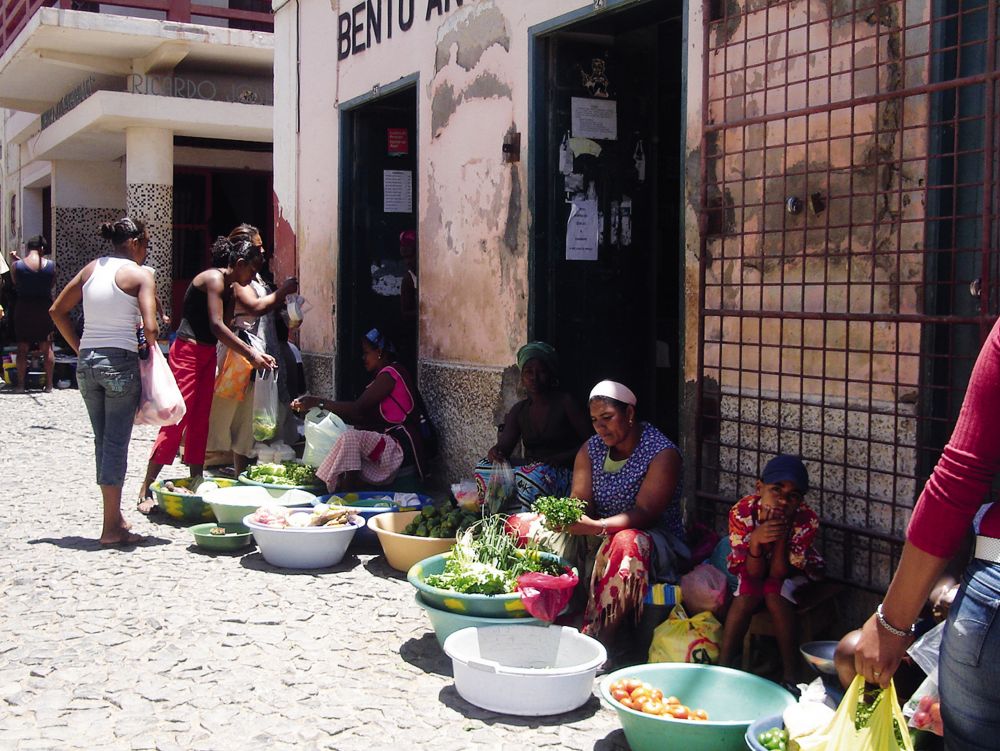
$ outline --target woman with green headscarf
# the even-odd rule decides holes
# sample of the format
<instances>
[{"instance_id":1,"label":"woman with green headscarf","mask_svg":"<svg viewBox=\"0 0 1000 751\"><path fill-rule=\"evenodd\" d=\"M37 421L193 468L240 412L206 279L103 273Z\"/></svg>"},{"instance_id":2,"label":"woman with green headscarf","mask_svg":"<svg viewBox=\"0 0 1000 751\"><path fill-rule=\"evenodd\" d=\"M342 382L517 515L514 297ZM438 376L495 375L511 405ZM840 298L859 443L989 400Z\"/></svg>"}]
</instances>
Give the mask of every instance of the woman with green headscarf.
<instances>
[{"instance_id":1,"label":"woman with green headscarf","mask_svg":"<svg viewBox=\"0 0 1000 751\"><path fill-rule=\"evenodd\" d=\"M521 384L528 397L516 403L507 414L497 442L474 470L480 496L484 497L495 463L509 461L514 467L517 495L503 511L511 514L530 509L532 502L540 495L566 496L570 488L574 457L580 446L591 434L590 423L583 411L567 392L556 389L558 359L555 349L545 342L535 341L525 345L517 352L517 363L520 370ZM512 459L519 442L522 447L520 459Z\"/></svg>"}]
</instances>

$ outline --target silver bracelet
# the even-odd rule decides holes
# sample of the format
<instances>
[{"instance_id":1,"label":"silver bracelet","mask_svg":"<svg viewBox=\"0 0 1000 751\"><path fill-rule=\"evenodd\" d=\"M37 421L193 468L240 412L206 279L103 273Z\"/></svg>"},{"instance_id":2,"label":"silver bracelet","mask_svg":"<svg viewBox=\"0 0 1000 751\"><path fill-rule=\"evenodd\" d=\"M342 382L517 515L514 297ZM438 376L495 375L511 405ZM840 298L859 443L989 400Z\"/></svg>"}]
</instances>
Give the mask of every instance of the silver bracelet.
<instances>
[{"instance_id":1,"label":"silver bracelet","mask_svg":"<svg viewBox=\"0 0 1000 751\"><path fill-rule=\"evenodd\" d=\"M915 631L915 625L911 625L908 630L903 630L896 627L889 623L884 616L883 611L883 604L879 603L875 613L878 624L887 632L898 637L910 637L914 635Z\"/></svg>"}]
</instances>

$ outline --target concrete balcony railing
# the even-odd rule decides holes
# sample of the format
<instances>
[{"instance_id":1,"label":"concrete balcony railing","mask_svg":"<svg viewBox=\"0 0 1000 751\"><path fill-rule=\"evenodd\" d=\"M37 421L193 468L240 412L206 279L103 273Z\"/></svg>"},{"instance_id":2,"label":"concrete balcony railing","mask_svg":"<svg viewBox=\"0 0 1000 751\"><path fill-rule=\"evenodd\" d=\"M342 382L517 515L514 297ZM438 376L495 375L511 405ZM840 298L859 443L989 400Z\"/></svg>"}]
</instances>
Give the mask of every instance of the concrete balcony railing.
<instances>
[{"instance_id":1,"label":"concrete balcony railing","mask_svg":"<svg viewBox=\"0 0 1000 751\"><path fill-rule=\"evenodd\" d=\"M190 0L119 0L113 4L83 0L0 0L0 56L4 53L14 39L40 7L57 7L61 9L146 18L185 23L269 32L273 31L273 19L270 0L204 0L200 3L195 3Z\"/></svg>"}]
</instances>

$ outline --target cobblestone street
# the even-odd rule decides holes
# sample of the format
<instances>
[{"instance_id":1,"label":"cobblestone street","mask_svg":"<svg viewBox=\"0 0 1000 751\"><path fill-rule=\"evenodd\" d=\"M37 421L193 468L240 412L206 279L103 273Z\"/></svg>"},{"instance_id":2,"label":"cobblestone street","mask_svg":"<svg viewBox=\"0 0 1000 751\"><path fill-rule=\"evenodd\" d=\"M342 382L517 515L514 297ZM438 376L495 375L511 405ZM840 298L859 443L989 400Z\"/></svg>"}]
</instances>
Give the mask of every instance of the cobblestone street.
<instances>
[{"instance_id":1,"label":"cobblestone street","mask_svg":"<svg viewBox=\"0 0 1000 751\"><path fill-rule=\"evenodd\" d=\"M124 506L135 531L150 536L144 545L129 550L101 549L96 542L100 527L100 496L94 481L93 436L77 390L18 395L0 389L3 449L0 458L5 506L0 535L3 605L0 609L0 749L195 749L435 749L496 748L627 749L614 713L594 698L573 714L537 719L502 716L470 706L454 690L449 659L441 652L405 578L388 567L376 548L352 548L340 566L319 572L293 573L273 569L255 552L228 555L199 553L186 529L157 517L149 520L131 510L155 431L141 426L133 434ZM177 463L160 477L184 476L184 468Z\"/></svg>"}]
</instances>

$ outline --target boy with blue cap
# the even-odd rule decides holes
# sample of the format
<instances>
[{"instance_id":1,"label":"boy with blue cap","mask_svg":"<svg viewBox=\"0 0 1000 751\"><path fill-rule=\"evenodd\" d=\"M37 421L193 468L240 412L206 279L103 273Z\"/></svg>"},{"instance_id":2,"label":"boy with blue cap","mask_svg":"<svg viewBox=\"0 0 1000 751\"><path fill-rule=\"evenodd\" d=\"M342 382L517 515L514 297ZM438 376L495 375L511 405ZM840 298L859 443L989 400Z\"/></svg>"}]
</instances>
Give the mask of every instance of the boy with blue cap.
<instances>
[{"instance_id":1,"label":"boy with blue cap","mask_svg":"<svg viewBox=\"0 0 1000 751\"><path fill-rule=\"evenodd\" d=\"M795 686L797 635L792 595L795 579L804 575L812 579L820 577L824 562L812 545L819 528L818 515L804 503L804 496L809 490L809 473L799 457L783 454L770 459L756 484L756 493L744 497L732 507L729 517L729 536L732 549L727 560L728 569L739 578L735 597L726 619L723 641L720 652L720 664L730 664L736 648L742 641L754 613L763 605L771 615L782 662L782 682Z\"/></svg>"}]
</instances>

